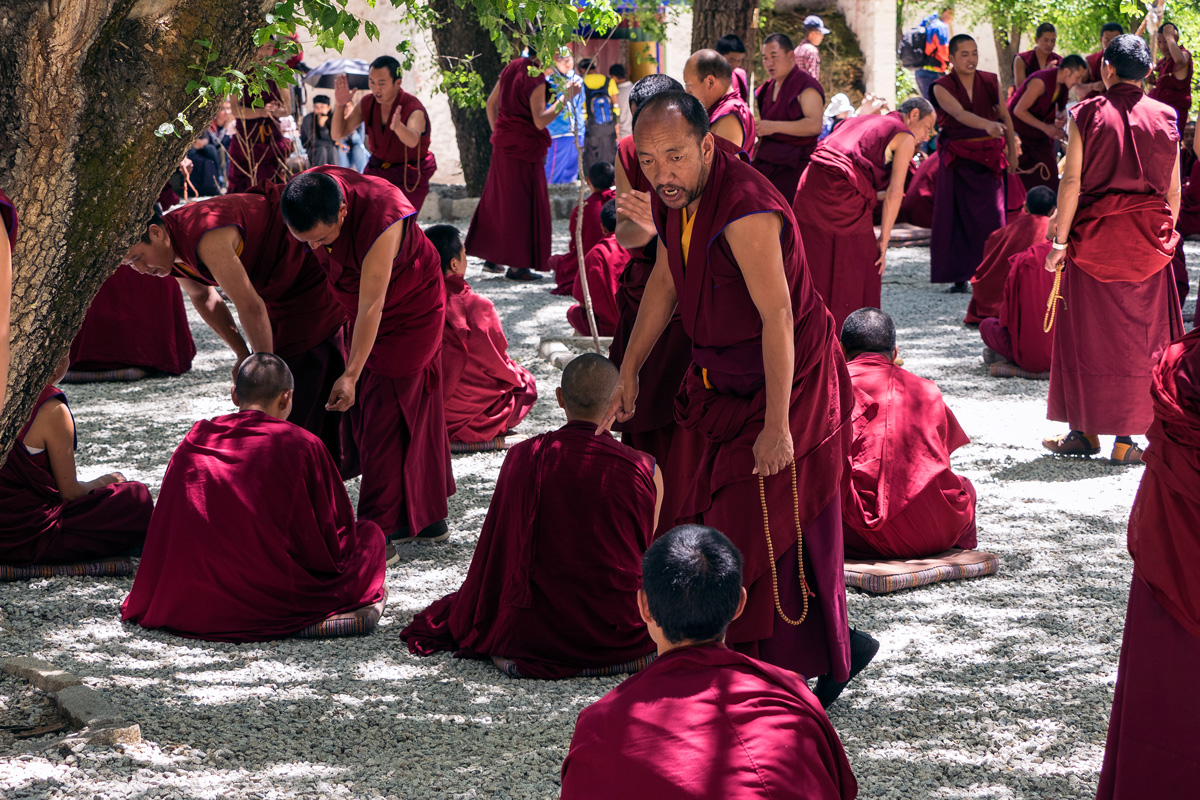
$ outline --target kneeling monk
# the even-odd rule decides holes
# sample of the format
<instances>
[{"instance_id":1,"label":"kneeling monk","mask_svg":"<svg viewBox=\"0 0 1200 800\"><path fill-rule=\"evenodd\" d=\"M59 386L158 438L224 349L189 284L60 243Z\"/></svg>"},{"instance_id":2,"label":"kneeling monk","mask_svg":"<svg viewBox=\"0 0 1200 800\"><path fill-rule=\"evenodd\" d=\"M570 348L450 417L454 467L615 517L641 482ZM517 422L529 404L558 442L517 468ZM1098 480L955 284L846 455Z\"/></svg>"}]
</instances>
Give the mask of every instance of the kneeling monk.
<instances>
[{"instance_id":1,"label":"kneeling monk","mask_svg":"<svg viewBox=\"0 0 1200 800\"><path fill-rule=\"evenodd\" d=\"M878 405L873 415L869 409L856 426L856 441L850 456L850 488L843 501L843 527L847 558L920 558L937 554L953 547L968 549L976 548L975 489L969 480L952 473L949 453L970 442L934 383L896 366L896 329L891 317L876 308L863 308L848 316L840 336L853 384Z\"/></svg>"},{"instance_id":2,"label":"kneeling monk","mask_svg":"<svg viewBox=\"0 0 1200 800\"><path fill-rule=\"evenodd\" d=\"M243 361L232 395L239 412L197 422L176 450L166 472L135 581L122 607L122 619L191 638L239 642L283 638L331 615L379 602L384 596L385 540L379 527L371 522L355 522L347 493L331 456L317 437L288 421L294 381L284 361L274 354L255 354Z\"/></svg>"},{"instance_id":3,"label":"kneeling monk","mask_svg":"<svg viewBox=\"0 0 1200 800\"><path fill-rule=\"evenodd\" d=\"M126 479L116 472L83 483L77 479L75 462L76 428L64 394L53 385L67 372L68 358L61 359L51 383L40 395L28 422L20 432L0 471L0 563L17 566L62 563L114 556L143 544L154 504L146 486Z\"/></svg>"},{"instance_id":4,"label":"kneeling monk","mask_svg":"<svg viewBox=\"0 0 1200 800\"><path fill-rule=\"evenodd\" d=\"M598 354L584 354L571 361L564 370L557 397L569 420L563 428L517 444L508 451L466 579L458 591L445 596L417 615L401 636L414 654L426 655L449 649L461 657L490 658L512 676L548 679L633 670L655 647L637 610L636 593L640 585L640 562L654 532L662 493L661 475L652 458L596 431L618 378L616 366Z\"/></svg>"},{"instance_id":5,"label":"kneeling monk","mask_svg":"<svg viewBox=\"0 0 1200 800\"><path fill-rule=\"evenodd\" d=\"M796 800L850 800L857 795L857 784L839 738L814 695L799 676L728 649L724 643L727 628L745 609L741 554L725 536L710 527L685 524L666 533L653 544L643 558L643 588L637 593L638 607L658 648L656 661L580 713L562 773L562 800L609 800L613 798L716 798L742 800L765 797Z\"/></svg>"}]
</instances>

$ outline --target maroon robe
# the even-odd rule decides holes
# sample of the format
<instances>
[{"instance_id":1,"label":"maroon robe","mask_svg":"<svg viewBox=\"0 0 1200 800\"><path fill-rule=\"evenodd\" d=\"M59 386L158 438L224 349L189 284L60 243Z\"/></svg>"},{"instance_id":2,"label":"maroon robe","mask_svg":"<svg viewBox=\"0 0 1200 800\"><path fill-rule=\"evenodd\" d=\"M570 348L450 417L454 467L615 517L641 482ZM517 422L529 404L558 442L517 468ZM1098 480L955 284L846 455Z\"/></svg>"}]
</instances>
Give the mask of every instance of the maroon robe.
<instances>
[{"instance_id":1,"label":"maroon robe","mask_svg":"<svg viewBox=\"0 0 1200 800\"><path fill-rule=\"evenodd\" d=\"M820 704L799 676L712 643L671 650L580 713L562 770L562 800L593 800L671 798L694 800L756 800L767 797L779 800L852 800L857 794L857 784L839 738Z\"/></svg>"},{"instance_id":2,"label":"maroon robe","mask_svg":"<svg viewBox=\"0 0 1200 800\"><path fill-rule=\"evenodd\" d=\"M743 100L748 104L750 103L750 94L748 77L746 71L741 68L734 68L732 71L732 86L736 89ZM752 145L752 142L748 142L746 146Z\"/></svg>"},{"instance_id":3,"label":"maroon robe","mask_svg":"<svg viewBox=\"0 0 1200 800\"><path fill-rule=\"evenodd\" d=\"M228 151L229 161L227 177L227 193L244 192L257 185L268 182L286 180L288 174L286 163L293 147L292 143L282 132L279 122L273 117L262 117L251 119L238 119ZM284 95L273 81L267 83L267 92L260 98L265 105L274 102L284 103ZM240 103L249 109L254 100L247 90Z\"/></svg>"},{"instance_id":4,"label":"maroon robe","mask_svg":"<svg viewBox=\"0 0 1200 800\"><path fill-rule=\"evenodd\" d=\"M1184 332L1172 271L1166 269L1177 243L1165 197L1172 179L1179 143L1172 109L1145 96L1137 85L1117 84L1102 95L1074 106L1071 112L1082 139L1083 153L1079 206L1071 231L1060 292L1066 301L1057 307L1047 418L1065 422L1086 434L1144 434L1153 418L1149 392L1151 372L1169 343Z\"/></svg>"},{"instance_id":5,"label":"maroon robe","mask_svg":"<svg viewBox=\"0 0 1200 800\"><path fill-rule=\"evenodd\" d=\"M447 297L442 356L443 388L446 421L450 440L454 442L477 443L490 441L516 427L530 411L538 395L534 375L507 356L508 343L492 301L473 292L462 276L450 275L445 278Z\"/></svg>"},{"instance_id":6,"label":"maroon robe","mask_svg":"<svg viewBox=\"0 0 1200 800\"><path fill-rule=\"evenodd\" d=\"M577 232L580 221L580 208L577 204L570 214L568 249L566 253L550 256L549 267L554 273L556 285L551 294L572 296L578 269ZM585 200L582 207L582 229L583 251L585 256L604 235L600 219L601 209L606 202L615 198L615 190L611 188L591 193Z\"/></svg>"},{"instance_id":7,"label":"maroon robe","mask_svg":"<svg viewBox=\"0 0 1200 800\"><path fill-rule=\"evenodd\" d=\"M1063 57L1056 52L1052 52L1046 60L1044 65L1040 62L1038 52L1035 48L1017 53L1016 58L1021 59L1024 63L1026 67L1026 79L1036 72L1045 69L1057 68Z\"/></svg>"},{"instance_id":8,"label":"maroon robe","mask_svg":"<svg viewBox=\"0 0 1200 800\"><path fill-rule=\"evenodd\" d=\"M72 342L70 356L71 370L103 371L137 368L174 375L182 374L190 370L196 350L181 292L175 281L164 281L155 276L139 274L129 266L121 265L104 283L89 307L83 324Z\"/></svg>"},{"instance_id":9,"label":"maroon robe","mask_svg":"<svg viewBox=\"0 0 1200 800\"><path fill-rule=\"evenodd\" d=\"M382 109L372 93L365 95L359 103L367 134L367 146L372 155L363 174L383 178L399 188L419 213L429 192L429 182L437 168L436 158L429 149L431 140L431 120L422 102L415 96L400 88L387 120L382 119ZM405 124L415 111L425 112L425 128L415 148L407 147L391 129L392 120L398 113Z\"/></svg>"},{"instance_id":10,"label":"maroon robe","mask_svg":"<svg viewBox=\"0 0 1200 800\"><path fill-rule=\"evenodd\" d=\"M1134 569L1105 756L1099 782L1099 800L1130 798L1190 798L1200 780L1200 758L1194 745L1200 738L1200 696L1195 687L1196 666L1200 661L1200 584L1195 580L1194 565L1200 562L1200 332L1194 331L1171 345L1154 371L1151 389L1155 414L1144 459L1146 467L1130 516L1127 539Z\"/></svg>"},{"instance_id":11,"label":"maroon robe","mask_svg":"<svg viewBox=\"0 0 1200 800\"><path fill-rule=\"evenodd\" d=\"M1046 373L1051 369L1053 336L1044 330L1045 313L1053 285L1054 275L1043 268L1052 244L1043 241L1010 258L1010 266L997 316L981 320L980 333L985 344L1008 361L1031 373Z\"/></svg>"},{"instance_id":12,"label":"maroon robe","mask_svg":"<svg viewBox=\"0 0 1200 800\"><path fill-rule=\"evenodd\" d=\"M710 127L725 116L734 115L741 127L743 134L743 138L739 149L748 151L753 148L756 137L756 128L752 110L735 85L728 92L708 109Z\"/></svg>"},{"instance_id":13,"label":"maroon robe","mask_svg":"<svg viewBox=\"0 0 1200 800\"><path fill-rule=\"evenodd\" d=\"M1089 70L1089 75L1086 81L1088 83L1102 82L1101 69L1103 61L1103 50L1099 50L1088 55L1084 58ZM1089 99L1104 93L1103 88L1099 91L1090 91L1083 99Z\"/></svg>"},{"instance_id":14,"label":"maroon robe","mask_svg":"<svg viewBox=\"0 0 1200 800\"><path fill-rule=\"evenodd\" d=\"M735 648L812 677L832 672L834 680L847 680L849 658L840 513L841 481L851 432L852 389L832 319L808 277L800 235L789 204L763 175L722 150L716 150L708 179L696 211L686 269L681 246L682 212L668 209L655 193L652 206L660 239L665 242L684 329L692 340L692 363L676 401L676 417L685 428L701 432L708 439L678 518L713 526L731 539L745 558L743 582L750 596L744 613L729 627L728 640ZM791 617L800 611L785 598L798 587L796 516L802 529L807 583L815 594L806 622L795 628L776 618L766 545L753 446L763 428L766 408L765 377L762 353L762 320L722 231L733 221L757 213L776 213L782 222L781 247L794 324L795 356L789 412L798 484L805 488L794 503L789 469L765 480L766 503L781 596Z\"/></svg>"},{"instance_id":15,"label":"maroon robe","mask_svg":"<svg viewBox=\"0 0 1200 800\"><path fill-rule=\"evenodd\" d=\"M819 145L801 179L793 204L795 218L802 229L805 258L813 284L833 316L837 331L850 313L864 307L881 307L881 277L875 264L879 251L873 224L873 210L878 205L877 194L887 189L891 176L891 164L887 159L886 148L895 137L902 134L913 135L897 111L888 114L853 117L842 122Z\"/></svg>"},{"instance_id":16,"label":"maroon robe","mask_svg":"<svg viewBox=\"0 0 1200 800\"><path fill-rule=\"evenodd\" d=\"M638 610L637 592L641 585L641 557L651 542L656 494L653 459L605 435L595 436L595 422L573 421L555 431L521 442L508 450L466 579L459 590L438 600L423 611L399 634L414 654L425 655L451 649L460 657L500 657L514 662L522 677L550 679L571 677L584 670L627 663L655 650Z\"/></svg>"},{"instance_id":17,"label":"maroon robe","mask_svg":"<svg viewBox=\"0 0 1200 800\"><path fill-rule=\"evenodd\" d=\"M934 200L940 160L938 152L936 151L923 160L913 175L906 190L898 218L918 227L932 228Z\"/></svg>"},{"instance_id":18,"label":"maroon robe","mask_svg":"<svg viewBox=\"0 0 1200 800\"><path fill-rule=\"evenodd\" d=\"M585 259L585 267L598 335L611 337L615 331L619 316L616 297L622 272L629 258L629 252L619 245L614 234L607 234L589 250ZM567 321L578 331L586 336L591 334L585 306L582 282L576 279L572 293L578 304L567 310Z\"/></svg>"},{"instance_id":19,"label":"maroon robe","mask_svg":"<svg viewBox=\"0 0 1200 800\"><path fill-rule=\"evenodd\" d=\"M1181 137L1189 117L1192 103L1191 87L1194 69L1194 62L1189 53L1187 73L1183 79L1179 79L1174 76L1176 65L1167 53L1154 67L1153 72L1155 77L1154 84L1149 93L1149 97L1169 106L1175 110L1177 131ZM1190 52L1184 49L1184 53Z\"/></svg>"},{"instance_id":20,"label":"maroon robe","mask_svg":"<svg viewBox=\"0 0 1200 800\"><path fill-rule=\"evenodd\" d=\"M48 386L41 394L0 470L0 563L17 566L74 562L118 555L142 544L150 523L153 504L148 488L143 483L129 482L107 485L68 502L60 494L46 451L30 454L23 442L42 406L51 399L66 403L66 396L54 386Z\"/></svg>"},{"instance_id":21,"label":"maroon robe","mask_svg":"<svg viewBox=\"0 0 1200 800\"><path fill-rule=\"evenodd\" d=\"M1010 258L1047 239L1048 217L1021 213L988 237L980 266L971 280L972 297L963 321L967 324L978 324L984 319L998 315L1010 266Z\"/></svg>"},{"instance_id":22,"label":"maroon robe","mask_svg":"<svg viewBox=\"0 0 1200 800\"><path fill-rule=\"evenodd\" d=\"M862 353L847 364L854 386L878 405L858 419L850 459L850 487L843 499L843 520L846 557L853 558L924 558L954 547L973 550L976 546L975 490L969 479L955 475L950 466L950 454L970 441L934 383L908 372L880 353Z\"/></svg>"},{"instance_id":23,"label":"maroon robe","mask_svg":"<svg viewBox=\"0 0 1200 800\"><path fill-rule=\"evenodd\" d=\"M552 224L544 161L551 142L549 132L534 125L529 99L534 90L548 85L543 74L529 75L529 68L534 65L528 58L513 59L503 70L499 79L499 101L497 119L491 137L494 153L483 192L473 217L465 243L466 252L472 256L513 268L547 269L550 253Z\"/></svg>"},{"instance_id":24,"label":"maroon robe","mask_svg":"<svg viewBox=\"0 0 1200 800\"><path fill-rule=\"evenodd\" d=\"M803 137L781 134L760 137L752 163L754 167L767 177L789 203L794 198L800 178L817 144L818 135ZM797 121L805 118L799 97L806 89L815 89L820 95L823 106L825 97L821 84L806 71L793 67L784 77L779 87L778 97L773 97L777 80L769 80L757 88L755 93L761 120Z\"/></svg>"},{"instance_id":25,"label":"maroon robe","mask_svg":"<svg viewBox=\"0 0 1200 800\"><path fill-rule=\"evenodd\" d=\"M301 428L258 411L244 411L197 422L173 454L166 472L133 587L121 607L122 619L191 638L237 642L261 641L285 637L329 616L379 602L385 595L385 539L374 522L355 522L348 495L333 461L320 439Z\"/></svg>"},{"instance_id":26,"label":"maroon robe","mask_svg":"<svg viewBox=\"0 0 1200 800\"><path fill-rule=\"evenodd\" d=\"M441 346L445 315L445 287L438 252L416 223L415 211L401 191L386 181L332 165L312 169L336 180L348 210L339 236L332 244L313 251L335 298L349 316L348 329L352 331L358 308L362 261L381 234L394 224L405 224L402 242L393 262L375 342L358 384L356 401L348 413L361 464L362 472L358 517L375 522L389 535L399 532L414 536L429 525L445 519L448 513L447 497L455 492L442 394Z\"/></svg>"},{"instance_id":27,"label":"maroon robe","mask_svg":"<svg viewBox=\"0 0 1200 800\"><path fill-rule=\"evenodd\" d=\"M991 233L1005 224L1006 216L1007 163L1004 137L991 138L983 130L967 127L938 107L939 157L931 235L931 283L965 282L971 279L982 259L985 242ZM999 80L994 73L976 71L971 97L954 71L934 81L963 105L965 109L988 121L999 121ZM930 91L936 108L936 93Z\"/></svg>"},{"instance_id":28,"label":"maroon robe","mask_svg":"<svg viewBox=\"0 0 1200 800\"><path fill-rule=\"evenodd\" d=\"M1049 137L1042 131L1027 124L1016 115L1015 111L1022 98L1034 82L1042 85L1042 93L1031 105L1029 112L1035 119L1049 125L1054 125L1056 120L1065 110L1069 92L1058 82L1058 69L1057 65L1030 74L1009 100L1007 106L1013 121L1014 131L1021 140L1022 150L1018 163L1022 181L1027 189L1042 185L1057 191L1059 180L1057 160L1055 156L1056 140Z\"/></svg>"}]
</instances>

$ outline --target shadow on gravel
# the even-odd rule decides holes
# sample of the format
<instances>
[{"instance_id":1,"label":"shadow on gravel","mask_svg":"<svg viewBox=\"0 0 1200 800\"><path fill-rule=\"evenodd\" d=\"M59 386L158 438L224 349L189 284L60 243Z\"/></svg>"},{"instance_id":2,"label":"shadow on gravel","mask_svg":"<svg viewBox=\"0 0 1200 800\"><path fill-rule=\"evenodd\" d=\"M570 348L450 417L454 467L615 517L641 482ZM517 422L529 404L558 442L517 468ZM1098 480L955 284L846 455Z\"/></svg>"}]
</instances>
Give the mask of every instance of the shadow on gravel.
<instances>
[{"instance_id":1,"label":"shadow on gravel","mask_svg":"<svg viewBox=\"0 0 1200 800\"><path fill-rule=\"evenodd\" d=\"M1048 453L1031 460L1008 465L991 473L992 478L1000 481L1075 482L1091 478L1105 478L1126 470L1139 469L1140 465L1119 465L1110 463L1104 456L1087 457L1060 456Z\"/></svg>"}]
</instances>

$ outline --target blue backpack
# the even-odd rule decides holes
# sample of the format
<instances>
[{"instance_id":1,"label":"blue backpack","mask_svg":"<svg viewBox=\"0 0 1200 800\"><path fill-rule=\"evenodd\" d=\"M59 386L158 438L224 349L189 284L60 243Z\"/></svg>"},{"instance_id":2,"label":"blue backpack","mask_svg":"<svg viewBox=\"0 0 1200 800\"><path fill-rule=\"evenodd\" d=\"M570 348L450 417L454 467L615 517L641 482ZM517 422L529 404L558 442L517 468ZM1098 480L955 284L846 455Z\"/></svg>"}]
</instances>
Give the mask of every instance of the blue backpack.
<instances>
[{"instance_id":1,"label":"blue backpack","mask_svg":"<svg viewBox=\"0 0 1200 800\"><path fill-rule=\"evenodd\" d=\"M613 111L612 100L608 92L610 79L604 85L597 89L592 89L585 86L585 98L587 114L590 122L599 125L612 124L615 118Z\"/></svg>"}]
</instances>

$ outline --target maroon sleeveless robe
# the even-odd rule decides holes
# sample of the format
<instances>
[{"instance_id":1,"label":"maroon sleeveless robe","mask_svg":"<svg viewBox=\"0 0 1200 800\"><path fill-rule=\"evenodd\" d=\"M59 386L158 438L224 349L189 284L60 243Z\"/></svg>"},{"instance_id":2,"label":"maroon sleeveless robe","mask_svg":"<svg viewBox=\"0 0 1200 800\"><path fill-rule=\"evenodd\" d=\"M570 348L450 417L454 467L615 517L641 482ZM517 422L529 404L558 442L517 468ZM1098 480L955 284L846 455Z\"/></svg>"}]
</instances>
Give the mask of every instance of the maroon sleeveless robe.
<instances>
[{"instance_id":1,"label":"maroon sleeveless robe","mask_svg":"<svg viewBox=\"0 0 1200 800\"><path fill-rule=\"evenodd\" d=\"M756 136L756 129L752 110L736 87L731 87L730 91L717 101L708 110L710 127L723 117L733 114L741 126L743 139L739 149L748 152L753 149Z\"/></svg>"},{"instance_id":2,"label":"maroon sleeveless robe","mask_svg":"<svg viewBox=\"0 0 1200 800\"><path fill-rule=\"evenodd\" d=\"M852 388L831 317L809 279L802 242L789 204L764 175L718 149L696 212L686 270L681 250L682 213L667 208L655 193L652 203L659 236L665 243L684 328L692 340L692 363L676 401L676 417L686 428L703 433L707 441L690 490L679 513L680 520L699 522L722 530L745 557L743 583L750 595L744 612L729 628L727 641L737 649L810 677L831 673L835 680L846 680L849 668L849 632L846 616L840 498L853 412ZM789 616L799 615L800 577L797 564L795 519L797 512L804 535L805 572L814 597L804 624L790 627L776 617L763 522L752 447L763 428L766 407L761 318L722 231L733 221L757 213L776 213L782 221L781 246L794 323L795 357L789 413L799 487L798 508L794 507L789 470L766 479L765 490L781 600Z\"/></svg>"},{"instance_id":3,"label":"maroon sleeveless robe","mask_svg":"<svg viewBox=\"0 0 1200 800\"><path fill-rule=\"evenodd\" d=\"M1099 50L1086 56L1085 59L1089 69L1088 83L1102 82L1101 72L1101 68L1103 61L1103 50ZM1100 91L1090 91L1083 99L1089 99L1104 93L1102 88Z\"/></svg>"},{"instance_id":4,"label":"maroon sleeveless robe","mask_svg":"<svg viewBox=\"0 0 1200 800\"><path fill-rule=\"evenodd\" d=\"M382 117L382 107L377 103L373 94L367 94L360 102L362 117L366 124L367 146L372 155L363 174L384 178L401 190L419 214L429 191L429 182L437 168L436 160L429 148L431 140L431 122L424 106L417 97L400 89L386 121ZM405 124L415 111L425 112L425 127L416 148L408 148L391 129L392 120L398 113Z\"/></svg>"},{"instance_id":5,"label":"maroon sleeveless robe","mask_svg":"<svg viewBox=\"0 0 1200 800\"><path fill-rule=\"evenodd\" d=\"M543 74L529 76L530 59L516 58L504 68L499 79L499 103L497 119L491 137L494 153L482 194L464 244L468 255L513 268L547 269L551 246L552 224L544 161L551 142L550 134L533 123L529 99L534 90L548 85Z\"/></svg>"},{"instance_id":6,"label":"maroon sleeveless robe","mask_svg":"<svg viewBox=\"0 0 1200 800\"><path fill-rule=\"evenodd\" d=\"M891 176L891 164L886 159L886 147L899 134L912 134L896 111L889 114L854 117L841 122L819 145L801 179L793 204L795 217L802 230L805 258L813 284L833 316L836 331L840 329L846 317L860 307L881 307L881 278L875 265L879 250L872 220L878 193L887 189Z\"/></svg>"},{"instance_id":7,"label":"maroon sleeveless robe","mask_svg":"<svg viewBox=\"0 0 1200 800\"><path fill-rule=\"evenodd\" d=\"M606 234L588 252L584 262L596 325L600 336L613 336L618 318L616 299L620 276L629 258L629 253L616 240L615 234ZM573 295L578 304L568 309L567 319L574 329L587 336L591 333L585 306L582 282L577 280L574 284Z\"/></svg>"},{"instance_id":8,"label":"maroon sleeveless robe","mask_svg":"<svg viewBox=\"0 0 1200 800\"><path fill-rule=\"evenodd\" d=\"M762 172L789 202L793 199L801 176L817 144L818 136L799 137L783 134L761 136L751 165ZM804 70L793 67L782 80L777 98L773 97L777 79L768 80L755 91L761 120L794 121L805 119L799 96L807 89L816 89L820 95L823 105L825 97L821 84Z\"/></svg>"},{"instance_id":9,"label":"maroon sleeveless robe","mask_svg":"<svg viewBox=\"0 0 1200 800\"><path fill-rule=\"evenodd\" d=\"M1177 129L1181 137L1189 117L1192 101L1191 87L1194 69L1194 62L1189 53L1187 73L1183 79L1176 78L1174 74L1176 66L1168 53L1154 67L1155 82L1149 93L1149 97L1169 106L1175 110ZM1188 53L1187 49L1182 51Z\"/></svg>"},{"instance_id":10,"label":"maroon sleeveless robe","mask_svg":"<svg viewBox=\"0 0 1200 800\"><path fill-rule=\"evenodd\" d=\"M1057 191L1059 181L1057 161L1055 157L1055 140L1017 117L1015 110L1022 98L1035 81L1042 86L1042 93L1031 105L1029 112L1035 119L1053 126L1056 119L1065 110L1069 92L1058 83L1058 66L1031 73L1009 100L1008 109L1012 118L1015 132L1021 140L1022 150L1018 163L1022 181L1027 189L1042 185Z\"/></svg>"},{"instance_id":11,"label":"maroon sleeveless robe","mask_svg":"<svg viewBox=\"0 0 1200 800\"><path fill-rule=\"evenodd\" d=\"M233 137L228 149L229 159L227 178L227 193L239 193L265 182L287 180L286 161L293 148L292 142L283 134L278 121L271 116L251 119L238 119ZM283 95L275 82L267 82L267 92L261 96L262 103L283 102ZM242 105L249 108L254 100L247 91L242 98Z\"/></svg>"},{"instance_id":12,"label":"maroon sleeveless robe","mask_svg":"<svg viewBox=\"0 0 1200 800\"><path fill-rule=\"evenodd\" d=\"M1065 301L1057 310L1047 418L1064 422L1087 434L1135 435L1145 433L1153 418L1149 389L1152 371L1170 342L1184 333L1173 273L1164 267L1170 262L1177 242L1166 201L1179 145L1173 110L1145 96L1137 85L1117 84L1103 95L1075 106L1072 111L1084 148L1079 205L1070 235L1061 290Z\"/></svg>"},{"instance_id":13,"label":"maroon sleeveless robe","mask_svg":"<svg viewBox=\"0 0 1200 800\"><path fill-rule=\"evenodd\" d=\"M1024 62L1026 70L1026 79L1036 72L1045 69L1056 68L1062 59L1062 56L1056 52L1052 52L1044 65L1040 62L1038 52L1036 48L1018 53L1016 57Z\"/></svg>"}]
</instances>

